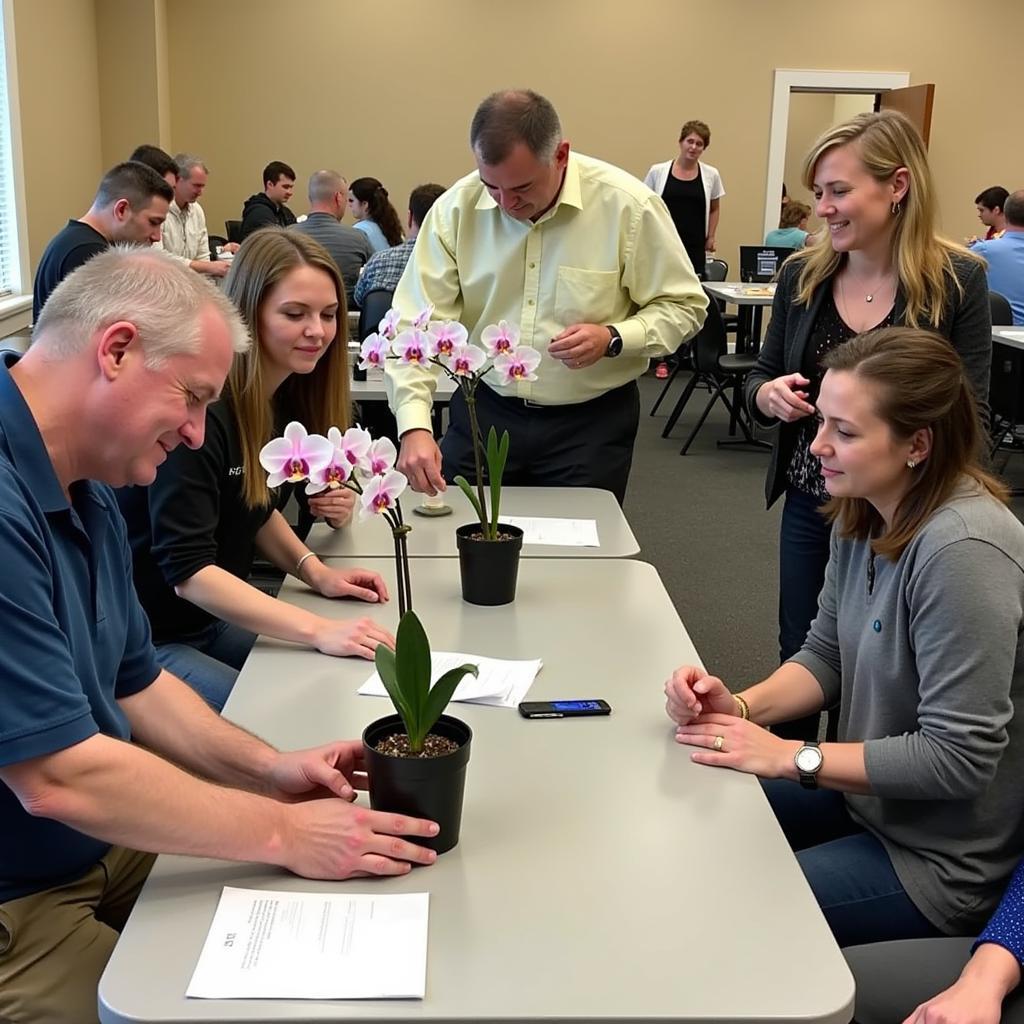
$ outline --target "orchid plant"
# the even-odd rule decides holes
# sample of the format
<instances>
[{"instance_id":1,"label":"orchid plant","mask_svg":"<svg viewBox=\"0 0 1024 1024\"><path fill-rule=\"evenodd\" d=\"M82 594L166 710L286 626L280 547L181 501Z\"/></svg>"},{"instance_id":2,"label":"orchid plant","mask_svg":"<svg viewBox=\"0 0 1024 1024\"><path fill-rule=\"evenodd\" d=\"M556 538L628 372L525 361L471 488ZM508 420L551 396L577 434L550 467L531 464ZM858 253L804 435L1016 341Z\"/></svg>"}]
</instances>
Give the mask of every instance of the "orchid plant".
<instances>
[{"instance_id":1,"label":"orchid plant","mask_svg":"<svg viewBox=\"0 0 1024 1024\"><path fill-rule=\"evenodd\" d=\"M392 308L379 323L377 331L362 342L359 369L383 368L387 359L426 370L431 366L439 367L461 390L469 414L475 462L476 490L460 475L454 480L468 497L479 519L483 538L489 541L497 540L502 478L509 448L509 435L505 430L499 439L494 428L490 428L485 449L479 426L476 407L476 391L481 379L493 373L491 381L496 387L506 387L517 383L534 381L541 356L535 349L519 346L519 327L504 320L484 328L481 334L483 348L469 343L467 330L462 324L449 320L432 322L433 305L419 313L408 330L399 332L400 312ZM486 456L490 494L490 510L484 488L483 464Z\"/></svg>"},{"instance_id":2,"label":"orchid plant","mask_svg":"<svg viewBox=\"0 0 1024 1024\"><path fill-rule=\"evenodd\" d=\"M406 537L412 528L404 523L399 499L408 484L407 478L394 468L398 452L389 438L373 439L369 432L358 426L343 431L331 426L326 436L309 433L301 423L294 421L286 425L282 437L273 439L260 450L259 462L268 473L267 485L273 489L286 482L299 483L306 481L305 494L312 495L344 486L360 495L360 520L379 515L387 521L394 536L400 618L413 609Z\"/></svg>"}]
</instances>

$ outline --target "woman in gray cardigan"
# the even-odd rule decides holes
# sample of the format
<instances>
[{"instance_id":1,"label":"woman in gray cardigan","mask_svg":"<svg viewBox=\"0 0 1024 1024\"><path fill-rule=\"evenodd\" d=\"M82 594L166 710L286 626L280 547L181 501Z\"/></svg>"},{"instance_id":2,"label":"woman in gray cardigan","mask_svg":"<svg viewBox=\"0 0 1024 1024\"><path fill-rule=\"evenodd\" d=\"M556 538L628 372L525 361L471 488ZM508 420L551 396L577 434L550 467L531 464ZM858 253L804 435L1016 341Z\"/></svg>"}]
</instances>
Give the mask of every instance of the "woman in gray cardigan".
<instances>
[{"instance_id":1,"label":"woman in gray cardigan","mask_svg":"<svg viewBox=\"0 0 1024 1024\"><path fill-rule=\"evenodd\" d=\"M780 540L779 628L780 662L800 649L814 613L828 555L828 526L818 510L828 496L810 447L815 431L813 416L825 353L865 329L896 325L930 327L946 338L961 357L985 422L991 358L991 326L984 263L965 249L937 236L934 191L924 147L915 129L901 114L885 112L861 115L830 130L816 142L804 164L804 180L817 198L817 214L826 221L826 237L791 257L782 268L774 300L772 318L755 370L747 377L746 400L754 419L764 426L779 425L765 486L768 506L785 494ZM817 736L818 715L804 721L781 724L780 734L798 738Z\"/></svg>"},{"instance_id":2,"label":"woman in gray cardigan","mask_svg":"<svg viewBox=\"0 0 1024 1024\"><path fill-rule=\"evenodd\" d=\"M945 934L973 934L986 920L1024 849L1024 714L1013 712L1024 700L1024 528L1007 509L1005 488L981 467L982 437L975 402L959 357L939 335L913 328L891 328L863 335L828 353L817 408L817 432L810 445L832 497L825 511L833 522L831 552L816 616L801 650L766 680L733 696L722 682L696 667L680 668L666 686L669 716L677 723L677 741L699 748L692 760L757 773L815 895L840 945ZM839 705L838 742L805 742L781 738L764 727Z\"/></svg>"}]
</instances>

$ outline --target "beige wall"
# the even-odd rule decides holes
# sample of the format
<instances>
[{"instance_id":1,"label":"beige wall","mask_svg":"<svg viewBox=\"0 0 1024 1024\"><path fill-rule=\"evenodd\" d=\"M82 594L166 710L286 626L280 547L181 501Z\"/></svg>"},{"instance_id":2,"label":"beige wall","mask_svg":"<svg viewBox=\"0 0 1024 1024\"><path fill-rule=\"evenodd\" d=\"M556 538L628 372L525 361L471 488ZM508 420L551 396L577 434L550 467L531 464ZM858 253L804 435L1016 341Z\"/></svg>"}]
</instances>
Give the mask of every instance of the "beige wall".
<instances>
[{"instance_id":1,"label":"beige wall","mask_svg":"<svg viewBox=\"0 0 1024 1024\"><path fill-rule=\"evenodd\" d=\"M83 214L90 204L102 170L96 22L93 0L15 0L13 8L18 69L30 264L33 271L50 237L71 217Z\"/></svg>"},{"instance_id":2,"label":"beige wall","mask_svg":"<svg viewBox=\"0 0 1024 1024\"><path fill-rule=\"evenodd\" d=\"M473 0L379 0L375 5L319 0L95 0L102 55L98 59L88 0L16 0L19 21L31 27L17 39L24 86L27 168L30 172L30 230L37 259L39 238L82 209L82 197L95 186L100 129L105 164L145 139L200 153L210 162L211 179L204 202L212 230L239 214L243 198L260 188L259 171L270 158L290 161L301 176L296 212L305 210L304 185L310 171L331 165L351 177L372 173L382 179L401 209L412 185L429 180L450 182L470 168L466 138L470 114L484 93L505 85L528 84L553 98L573 145L642 175L651 163L673 156L679 124L693 116L709 121L714 135L707 159L720 169L727 189L718 236L721 253L735 264L737 245L761 234L773 71L777 68L910 71L912 82L937 84L931 151L947 233L960 237L974 231L973 195L988 184L1023 185L1024 137L996 119L977 116L990 97L1014 95L1024 82L1013 62L965 60L963 54L987 51L986 24L1013 23L1018 0L987 0L985 17L957 0L901 0L896 27L889 0L862 0L856 18L843 19L841 31L815 17L805 0L717 0L636 0L627 10L586 0L522 0L512 7ZM102 62L102 118L98 117L98 63ZM170 108L170 138L161 129L161 112ZM86 155L70 168L68 156L80 150Z\"/></svg>"}]
</instances>

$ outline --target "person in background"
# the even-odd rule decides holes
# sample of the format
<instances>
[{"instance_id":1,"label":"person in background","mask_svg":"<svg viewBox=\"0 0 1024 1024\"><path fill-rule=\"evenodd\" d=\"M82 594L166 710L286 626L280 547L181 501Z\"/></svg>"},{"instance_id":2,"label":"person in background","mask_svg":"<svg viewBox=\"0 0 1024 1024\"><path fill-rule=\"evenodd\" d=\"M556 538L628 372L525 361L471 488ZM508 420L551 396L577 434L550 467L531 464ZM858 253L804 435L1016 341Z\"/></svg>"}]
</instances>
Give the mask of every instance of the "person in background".
<instances>
[{"instance_id":1,"label":"person in background","mask_svg":"<svg viewBox=\"0 0 1024 1024\"><path fill-rule=\"evenodd\" d=\"M677 723L676 741L695 748L692 761L756 774L839 945L976 933L993 910L1024 849L1024 717L1015 711L1024 699L1024 527L1009 509L1007 489L982 467L987 444L963 362L947 341L931 331L897 326L863 334L825 354L811 447L827 486L830 551L816 616L800 649L767 679L733 696L722 681L698 667L681 667L666 686L668 715ZM781 738L764 727L839 705L837 743Z\"/></svg>"},{"instance_id":2,"label":"person in background","mask_svg":"<svg viewBox=\"0 0 1024 1024\"><path fill-rule=\"evenodd\" d=\"M428 211L445 190L444 186L430 183L417 186L410 193L406 240L398 245L374 254L360 276L355 289L355 301L360 305L367 294L374 290L395 290L411 255L419 230Z\"/></svg>"},{"instance_id":3,"label":"person in background","mask_svg":"<svg viewBox=\"0 0 1024 1024\"><path fill-rule=\"evenodd\" d=\"M807 230L807 223L811 213L810 207L800 202L790 201L781 211L779 227L767 233L764 245L771 247L802 249L810 236Z\"/></svg>"},{"instance_id":4,"label":"person in background","mask_svg":"<svg viewBox=\"0 0 1024 1024\"><path fill-rule=\"evenodd\" d=\"M263 227L274 226L288 227L296 222L296 218L287 205L293 194L296 177L294 170L288 165L280 161L272 161L264 168L262 178L265 191L250 196L243 205L240 235L242 242L251 234Z\"/></svg>"},{"instance_id":5,"label":"person in background","mask_svg":"<svg viewBox=\"0 0 1024 1024\"><path fill-rule=\"evenodd\" d=\"M1005 199L1004 216L1005 228L1000 235L989 240L979 242L972 246L972 251L985 259L987 264L987 277L989 289L1004 296L1012 308L1014 325L1024 325L1024 190L1017 190Z\"/></svg>"},{"instance_id":6,"label":"person in background","mask_svg":"<svg viewBox=\"0 0 1024 1024\"><path fill-rule=\"evenodd\" d=\"M177 185L178 169L176 161L162 149L156 146L148 144L144 144L137 147L127 159L143 163L155 170L173 189Z\"/></svg>"},{"instance_id":7,"label":"person in background","mask_svg":"<svg viewBox=\"0 0 1024 1024\"><path fill-rule=\"evenodd\" d=\"M168 216L163 225L160 247L170 255L185 262L193 271L215 277L222 277L227 273L228 263L221 260L212 260L205 214L198 201L204 191L209 171L199 156L182 153L174 157L178 172L174 198L170 205Z\"/></svg>"},{"instance_id":8,"label":"person in background","mask_svg":"<svg viewBox=\"0 0 1024 1024\"><path fill-rule=\"evenodd\" d=\"M327 250L336 264L344 282L349 305L353 304L353 294L361 272L374 253L369 240L365 234L341 223L347 206L348 190L345 180L338 172L331 170L320 170L311 175L308 187L310 211L306 219L291 228L315 239Z\"/></svg>"},{"instance_id":9,"label":"person in background","mask_svg":"<svg viewBox=\"0 0 1024 1024\"><path fill-rule=\"evenodd\" d=\"M254 344L234 360L223 398L209 407L204 447L174 449L149 488L125 488L117 492L132 547L136 588L151 625L159 662L192 686L213 707L220 711L258 634L312 646L326 654L372 658L378 642L393 646L392 636L369 619L343 620L321 617L272 598L247 582L257 550L280 570L290 573L324 596L382 603L388 597L382 577L366 570L330 567L310 553L280 512L292 490L289 486L270 491L258 459L261 448L291 420L299 420L310 432L326 434L331 425L346 430L351 413L344 286L331 256L309 236L280 228L266 228L243 243L224 282L224 294L239 307ZM344 487L308 499L310 512L339 527L348 522L353 511L354 492Z\"/></svg>"},{"instance_id":10,"label":"person in background","mask_svg":"<svg viewBox=\"0 0 1024 1024\"><path fill-rule=\"evenodd\" d=\"M1001 186L994 186L984 190L975 198L975 202L978 218L987 229L983 239L974 236L970 239L968 244L973 245L982 240L987 241L1001 236L1006 227L1004 208L1009 193L1007 189Z\"/></svg>"},{"instance_id":11,"label":"person in background","mask_svg":"<svg viewBox=\"0 0 1024 1024\"><path fill-rule=\"evenodd\" d=\"M711 141L710 128L701 120L690 120L681 127L679 138L679 152L676 159L653 165L644 177L644 183L663 198L695 272L700 280L704 280L707 254L716 251L716 233L720 215L720 200L726 194L718 169L700 160ZM660 380L669 376L669 359L656 364L655 374Z\"/></svg>"},{"instance_id":12,"label":"person in background","mask_svg":"<svg viewBox=\"0 0 1024 1024\"><path fill-rule=\"evenodd\" d=\"M478 105L468 137L476 168L441 195L428 213L393 301L406 323L430 305L436 320L462 320L473 343L481 342L483 328L504 321L515 326L517 347L534 350L537 379L500 384L487 375L475 392L480 431L508 429L515 439L504 474L508 485L597 487L611 491L622 504L627 487L639 417L638 379L652 357L664 357L699 330L709 302L687 259L663 202L633 176L602 161L572 152L552 102L530 89L493 92ZM416 491L433 495L458 474L475 478L469 411L457 390L450 405L450 424L439 449L430 426L434 376L389 359L384 378L402 442L398 466Z\"/></svg>"},{"instance_id":13,"label":"person in background","mask_svg":"<svg viewBox=\"0 0 1024 1024\"><path fill-rule=\"evenodd\" d=\"M864 113L828 130L815 142L803 165L804 185L816 195L816 215L825 222L827 238L790 256L781 269L765 341L746 384L746 401L757 424L777 427L765 488L768 507L785 494L780 534L779 626L780 660L785 662L801 648L815 613L829 552L829 525L819 508L829 498L818 460L809 449L816 432L815 407L825 354L854 335L873 328L898 325L930 327L945 337L961 358L987 430L987 401L991 360L991 321L983 262L970 251L938 235L934 185L921 138L909 120L897 112ZM807 720L775 726L783 736L812 738L818 734L817 712Z\"/></svg>"},{"instance_id":14,"label":"person in background","mask_svg":"<svg viewBox=\"0 0 1024 1024\"><path fill-rule=\"evenodd\" d=\"M152 168L136 160L114 166L103 176L90 209L80 218L71 220L47 245L36 271L33 290L33 319L37 321L49 295L65 277L93 256L105 250L113 243L121 242L139 245L151 245L160 241L162 225L174 196L173 188Z\"/></svg>"},{"instance_id":15,"label":"person in background","mask_svg":"<svg viewBox=\"0 0 1024 1024\"><path fill-rule=\"evenodd\" d=\"M397 212L389 200L387 191L378 179L370 177L356 178L350 185L348 202L357 229L365 233L375 253L402 243L403 235L400 219Z\"/></svg>"}]
</instances>

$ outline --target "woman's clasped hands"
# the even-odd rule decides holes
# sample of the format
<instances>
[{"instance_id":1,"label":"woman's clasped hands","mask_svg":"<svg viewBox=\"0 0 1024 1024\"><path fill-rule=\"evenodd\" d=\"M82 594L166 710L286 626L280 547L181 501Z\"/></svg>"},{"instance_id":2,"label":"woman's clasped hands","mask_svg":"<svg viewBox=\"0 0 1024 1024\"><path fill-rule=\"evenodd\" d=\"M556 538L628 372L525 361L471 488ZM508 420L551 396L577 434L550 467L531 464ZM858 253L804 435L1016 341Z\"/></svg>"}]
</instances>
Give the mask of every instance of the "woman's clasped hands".
<instances>
[{"instance_id":1,"label":"woman's clasped hands","mask_svg":"<svg viewBox=\"0 0 1024 1024\"><path fill-rule=\"evenodd\" d=\"M793 776L794 742L777 737L761 726L742 717L739 703L721 680L697 666L681 666L665 684L666 711L670 719L676 723L675 741L696 748L690 756L693 761L701 764L726 767L768 778L787 778Z\"/></svg>"}]
</instances>

